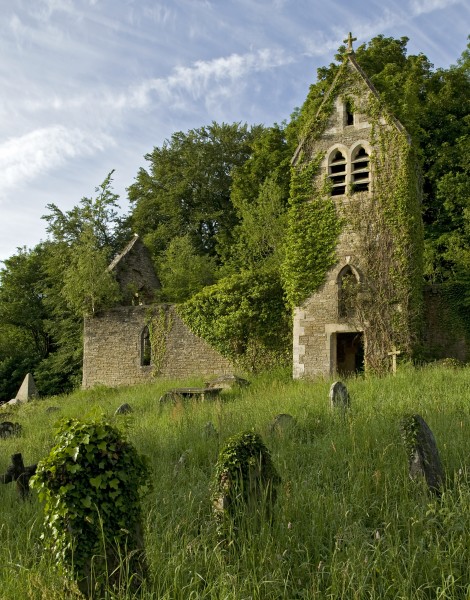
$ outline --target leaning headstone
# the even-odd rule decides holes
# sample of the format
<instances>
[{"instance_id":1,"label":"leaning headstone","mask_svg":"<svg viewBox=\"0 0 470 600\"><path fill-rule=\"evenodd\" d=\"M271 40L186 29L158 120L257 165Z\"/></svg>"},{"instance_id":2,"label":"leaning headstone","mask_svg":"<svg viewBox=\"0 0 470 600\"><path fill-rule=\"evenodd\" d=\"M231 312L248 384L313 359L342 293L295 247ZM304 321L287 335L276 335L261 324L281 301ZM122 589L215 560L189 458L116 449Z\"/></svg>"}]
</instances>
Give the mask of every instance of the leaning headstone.
<instances>
[{"instance_id":1,"label":"leaning headstone","mask_svg":"<svg viewBox=\"0 0 470 600\"><path fill-rule=\"evenodd\" d=\"M212 487L212 501L214 515L219 535L224 538L237 531L243 522L252 528L260 523L261 519L271 520L277 495L277 487L281 480L273 463L269 451L258 434L251 431L241 433L229 438L221 450L217 462Z\"/></svg>"},{"instance_id":2,"label":"leaning headstone","mask_svg":"<svg viewBox=\"0 0 470 600\"><path fill-rule=\"evenodd\" d=\"M340 408L345 409L350 407L350 398L349 393L345 385L341 381L337 381L332 384L330 388L329 393L330 406L333 408Z\"/></svg>"},{"instance_id":3,"label":"leaning headstone","mask_svg":"<svg viewBox=\"0 0 470 600\"><path fill-rule=\"evenodd\" d=\"M439 496L444 479L444 474L436 442L433 433L423 418L420 415L416 414L404 418L401 423L401 428L402 436L408 456L409 466L409 475L411 479L415 479L419 477L424 477L430 490Z\"/></svg>"},{"instance_id":4,"label":"leaning headstone","mask_svg":"<svg viewBox=\"0 0 470 600\"><path fill-rule=\"evenodd\" d=\"M16 399L22 402L27 402L32 399L38 397L38 391L35 384L32 374L28 373L25 377L21 386L17 394L16 395Z\"/></svg>"},{"instance_id":5,"label":"leaning headstone","mask_svg":"<svg viewBox=\"0 0 470 600\"><path fill-rule=\"evenodd\" d=\"M280 413L282 414L278 414L270 425L269 430L271 434L283 435L287 433L292 432L296 425L297 424L295 418L289 414L285 413Z\"/></svg>"},{"instance_id":6,"label":"leaning headstone","mask_svg":"<svg viewBox=\"0 0 470 600\"><path fill-rule=\"evenodd\" d=\"M8 421L0 422L0 438L4 438L16 436L21 434L22 429L21 424Z\"/></svg>"},{"instance_id":7,"label":"leaning headstone","mask_svg":"<svg viewBox=\"0 0 470 600\"><path fill-rule=\"evenodd\" d=\"M220 376L214 380L205 384L206 388L220 388L225 390L229 390L238 387L246 387L251 383L247 380L232 374L233 375L224 375Z\"/></svg>"},{"instance_id":8,"label":"leaning headstone","mask_svg":"<svg viewBox=\"0 0 470 600\"><path fill-rule=\"evenodd\" d=\"M131 406L127 403L124 403L117 408L114 414L116 415L129 414L133 412L133 410Z\"/></svg>"}]
</instances>

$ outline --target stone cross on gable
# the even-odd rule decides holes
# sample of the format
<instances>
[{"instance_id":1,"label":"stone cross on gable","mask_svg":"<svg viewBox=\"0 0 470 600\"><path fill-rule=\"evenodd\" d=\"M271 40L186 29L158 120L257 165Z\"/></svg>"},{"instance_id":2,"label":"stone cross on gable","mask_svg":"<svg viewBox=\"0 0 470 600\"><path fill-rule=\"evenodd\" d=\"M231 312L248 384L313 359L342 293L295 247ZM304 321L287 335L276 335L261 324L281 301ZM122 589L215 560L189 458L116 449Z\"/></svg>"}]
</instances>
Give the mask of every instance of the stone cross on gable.
<instances>
[{"instance_id":1,"label":"stone cross on gable","mask_svg":"<svg viewBox=\"0 0 470 600\"><path fill-rule=\"evenodd\" d=\"M357 40L357 38L353 38L351 32L349 32L347 39L343 40L343 42L348 44L348 46L346 52L349 54L353 53L353 50L352 43Z\"/></svg>"}]
</instances>

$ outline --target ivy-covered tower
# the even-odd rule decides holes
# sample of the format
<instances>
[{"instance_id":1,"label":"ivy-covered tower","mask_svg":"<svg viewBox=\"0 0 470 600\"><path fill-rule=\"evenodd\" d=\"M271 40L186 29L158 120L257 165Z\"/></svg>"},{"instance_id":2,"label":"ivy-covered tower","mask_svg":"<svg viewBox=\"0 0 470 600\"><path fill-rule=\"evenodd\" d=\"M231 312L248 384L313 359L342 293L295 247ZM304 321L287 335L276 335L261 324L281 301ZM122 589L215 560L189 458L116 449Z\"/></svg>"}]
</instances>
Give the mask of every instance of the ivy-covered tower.
<instances>
[{"instance_id":1,"label":"ivy-covered tower","mask_svg":"<svg viewBox=\"0 0 470 600\"><path fill-rule=\"evenodd\" d=\"M339 71L318 112L307 117L301 140L292 161L292 179L284 279L286 291L294 312L293 339L293 360L294 378L334 374L347 375L364 369L380 372L386 371L391 363L391 353L398 351L405 355L411 354L420 332L422 280L422 240L421 197L418 171L410 138L404 128L384 107L377 92L355 59L350 33L347 51Z\"/></svg>"}]
</instances>

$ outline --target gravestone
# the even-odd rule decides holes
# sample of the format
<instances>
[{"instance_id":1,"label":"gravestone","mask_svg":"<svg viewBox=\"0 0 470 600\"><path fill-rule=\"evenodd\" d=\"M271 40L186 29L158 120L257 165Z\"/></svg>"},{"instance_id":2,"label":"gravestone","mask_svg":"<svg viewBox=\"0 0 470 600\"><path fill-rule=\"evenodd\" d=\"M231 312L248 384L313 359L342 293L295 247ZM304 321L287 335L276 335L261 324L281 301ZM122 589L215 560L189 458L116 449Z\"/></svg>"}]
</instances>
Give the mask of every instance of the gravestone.
<instances>
[{"instance_id":1,"label":"gravestone","mask_svg":"<svg viewBox=\"0 0 470 600\"><path fill-rule=\"evenodd\" d=\"M27 402L32 399L38 397L38 391L31 373L28 373L25 377L21 386L15 398L21 402Z\"/></svg>"},{"instance_id":2,"label":"gravestone","mask_svg":"<svg viewBox=\"0 0 470 600\"><path fill-rule=\"evenodd\" d=\"M205 424L204 429L204 437L207 438L211 438L218 437L218 433L215 427L211 421L209 421Z\"/></svg>"},{"instance_id":3,"label":"gravestone","mask_svg":"<svg viewBox=\"0 0 470 600\"><path fill-rule=\"evenodd\" d=\"M401 423L401 430L402 436L408 456L409 466L409 477L414 480L419 477L424 477L431 492L439 496L444 479L444 474L436 442L433 433L423 418L419 414L414 414L403 419Z\"/></svg>"},{"instance_id":4,"label":"gravestone","mask_svg":"<svg viewBox=\"0 0 470 600\"><path fill-rule=\"evenodd\" d=\"M5 438L10 437L17 436L21 434L22 429L21 424L8 421L0 422L0 438Z\"/></svg>"},{"instance_id":5,"label":"gravestone","mask_svg":"<svg viewBox=\"0 0 470 600\"><path fill-rule=\"evenodd\" d=\"M0 483L6 484L15 481L19 497L24 500L28 498L30 493L29 482L32 476L35 474L37 466L36 464L25 467L21 453L16 453L11 456L11 460L12 464L8 467L6 473L0 476Z\"/></svg>"},{"instance_id":6,"label":"gravestone","mask_svg":"<svg viewBox=\"0 0 470 600\"><path fill-rule=\"evenodd\" d=\"M131 406L127 403L124 403L117 408L114 414L117 415L129 414L133 412L133 410Z\"/></svg>"},{"instance_id":7,"label":"gravestone","mask_svg":"<svg viewBox=\"0 0 470 600\"><path fill-rule=\"evenodd\" d=\"M297 423L294 417L286 413L282 413L278 414L270 425L269 430L271 434L276 434L281 435L292 432L296 428Z\"/></svg>"},{"instance_id":8,"label":"gravestone","mask_svg":"<svg viewBox=\"0 0 470 600\"><path fill-rule=\"evenodd\" d=\"M259 435L251 430L233 436L227 440L219 454L212 486L212 504L219 535L226 538L239 530L242 523L246 524L251 531L260 524L261 520L271 520L274 506L277 496L277 486L282 482L272 461L270 453Z\"/></svg>"},{"instance_id":9,"label":"gravestone","mask_svg":"<svg viewBox=\"0 0 470 600\"><path fill-rule=\"evenodd\" d=\"M247 387L251 383L247 380L232 374L233 375L223 375L212 381L205 384L206 388L220 388L226 390L230 390L236 387Z\"/></svg>"},{"instance_id":10,"label":"gravestone","mask_svg":"<svg viewBox=\"0 0 470 600\"><path fill-rule=\"evenodd\" d=\"M331 385L329 393L330 407L333 408L339 408L346 409L350 407L350 398L349 393L345 384L340 381L336 381Z\"/></svg>"}]
</instances>

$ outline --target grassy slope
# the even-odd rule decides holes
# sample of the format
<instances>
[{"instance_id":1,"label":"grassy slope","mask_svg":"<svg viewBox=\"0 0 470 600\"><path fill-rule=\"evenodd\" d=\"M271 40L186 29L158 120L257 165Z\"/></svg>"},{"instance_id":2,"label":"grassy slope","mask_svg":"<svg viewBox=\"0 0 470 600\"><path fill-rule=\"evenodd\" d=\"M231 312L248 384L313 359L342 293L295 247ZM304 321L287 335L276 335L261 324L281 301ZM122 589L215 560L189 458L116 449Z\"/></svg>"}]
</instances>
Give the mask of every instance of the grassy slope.
<instances>
[{"instance_id":1,"label":"grassy slope","mask_svg":"<svg viewBox=\"0 0 470 600\"><path fill-rule=\"evenodd\" d=\"M129 436L139 450L150 457L154 473L154 490L145 500L147 549L153 580L142 597L171 600L204 599L366 599L468 598L470 593L470 466L466 471L470 447L470 370L428 369L418 371L403 369L395 378L348 381L353 407L346 419L330 411L328 404L329 381L293 382L283 375L258 377L248 389L226 393L225 402L159 408L158 399L171 382L118 390L100 389L29 403L6 418L23 424L23 436L1 441L0 472L5 472L11 453L22 451L26 464L38 461L50 449L55 421L63 416L93 417L103 413L111 417L119 404L129 402L135 410L131 417L120 417L119 423L127 423ZM274 526L241 541L239 549L223 553L218 551L211 519L208 487L219 446L229 435L252 427L263 436L283 481L279 493ZM30 503L18 503L13 484L0 486L0 599L5 600L23 598L64 599L62 586L39 543L42 510L35 497ZM434 432L448 480L442 500L433 499L419 483L408 481L407 462L398 427L402 415L413 411L422 415ZM269 423L279 412L291 413L300 425L294 435L274 436L269 433ZM203 432L205 423L211 420L220 436L206 440ZM176 466L182 453L187 452L185 466ZM60 406L61 412L46 413L47 406Z\"/></svg>"}]
</instances>

